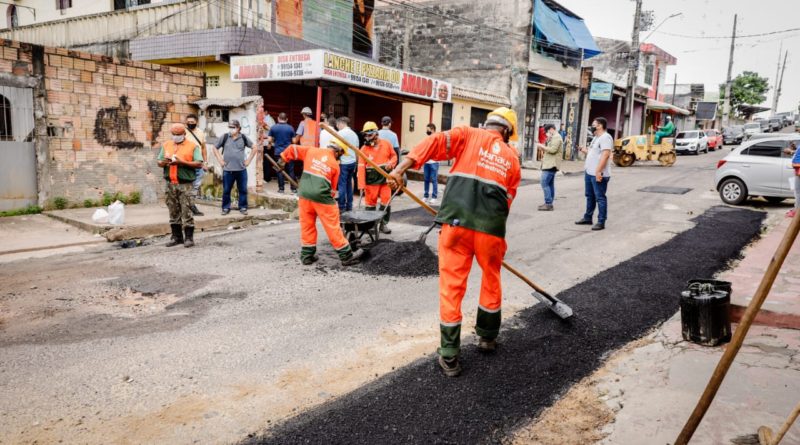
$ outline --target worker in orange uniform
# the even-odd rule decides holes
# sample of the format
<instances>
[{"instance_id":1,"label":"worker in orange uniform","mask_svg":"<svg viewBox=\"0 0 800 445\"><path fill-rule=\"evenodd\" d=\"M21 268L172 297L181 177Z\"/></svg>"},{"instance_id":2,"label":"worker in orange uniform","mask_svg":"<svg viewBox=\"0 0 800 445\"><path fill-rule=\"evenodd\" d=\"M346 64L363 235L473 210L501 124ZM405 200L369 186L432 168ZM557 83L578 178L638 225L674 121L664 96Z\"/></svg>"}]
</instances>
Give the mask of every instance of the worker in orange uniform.
<instances>
[{"instance_id":1,"label":"worker in orange uniform","mask_svg":"<svg viewBox=\"0 0 800 445\"><path fill-rule=\"evenodd\" d=\"M392 193L385 177L367 163L363 158L359 157L358 170L358 185L361 195L365 198L367 210L375 210L380 200L380 210L385 211L385 215L379 227L381 233L388 234L392 233L388 226L391 210L389 205ZM364 124L362 131L365 138L365 144L361 149L364 155L387 171L393 168L397 163L397 156L391 143L378 137L378 128L375 122L369 121Z\"/></svg>"},{"instance_id":2,"label":"worker in orange uniform","mask_svg":"<svg viewBox=\"0 0 800 445\"><path fill-rule=\"evenodd\" d=\"M462 126L429 136L413 149L391 173L390 185L394 188L398 187L406 170L412 167L421 168L428 159L440 161L455 159L436 220L442 227L439 239L440 319L441 346L438 350L440 366L448 377L456 377L461 371L459 360L461 324L462 320L461 303L466 291L468 275L475 257L483 272L475 333L480 337L478 346L481 351L491 352L496 349L501 320L501 284L500 271L507 246L505 240L506 224L511 204L520 182L520 165L517 151L507 144L509 140L517 141L517 118L513 110L503 107L490 112L483 129Z\"/></svg>"},{"instance_id":3,"label":"worker in orange uniform","mask_svg":"<svg viewBox=\"0 0 800 445\"><path fill-rule=\"evenodd\" d=\"M318 148L310 146L291 145L281 154L278 164L282 171L287 162L298 160L303 162L304 169L299 184L299 217L301 229L301 260L304 265L310 265L318 260L316 253L317 234L316 221L319 219L332 245L336 251L343 265L348 266L357 263L363 255L363 251L359 249L353 251L343 233L340 224L338 204L335 200L340 170L339 159L344 153L345 146L337 140L332 140L327 148Z\"/></svg>"},{"instance_id":4,"label":"worker in orange uniform","mask_svg":"<svg viewBox=\"0 0 800 445\"><path fill-rule=\"evenodd\" d=\"M310 107L305 107L300 111L303 118L296 131L295 143L298 143L303 146L312 147L317 145L317 137L319 130L316 122L312 117L313 113Z\"/></svg>"}]
</instances>

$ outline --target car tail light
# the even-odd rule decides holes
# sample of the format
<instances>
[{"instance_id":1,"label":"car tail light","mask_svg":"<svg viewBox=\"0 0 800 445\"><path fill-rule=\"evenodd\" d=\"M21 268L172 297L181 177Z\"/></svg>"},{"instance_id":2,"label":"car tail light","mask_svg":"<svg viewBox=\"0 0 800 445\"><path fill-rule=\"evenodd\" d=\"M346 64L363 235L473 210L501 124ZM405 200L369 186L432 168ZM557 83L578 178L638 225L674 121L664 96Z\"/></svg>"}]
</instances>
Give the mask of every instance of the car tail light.
<instances>
[{"instance_id":1,"label":"car tail light","mask_svg":"<svg viewBox=\"0 0 800 445\"><path fill-rule=\"evenodd\" d=\"M727 161L724 159L722 159L718 161L716 168L718 169L722 167Z\"/></svg>"}]
</instances>

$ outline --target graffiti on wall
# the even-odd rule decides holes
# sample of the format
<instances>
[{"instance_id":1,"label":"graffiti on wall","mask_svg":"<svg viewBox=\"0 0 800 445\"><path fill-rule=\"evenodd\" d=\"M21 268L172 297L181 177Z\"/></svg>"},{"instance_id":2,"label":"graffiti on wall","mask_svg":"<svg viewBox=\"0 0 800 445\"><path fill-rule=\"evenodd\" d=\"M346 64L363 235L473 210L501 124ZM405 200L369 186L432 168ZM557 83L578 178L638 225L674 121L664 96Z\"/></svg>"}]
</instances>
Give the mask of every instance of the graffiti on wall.
<instances>
[{"instance_id":1,"label":"graffiti on wall","mask_svg":"<svg viewBox=\"0 0 800 445\"><path fill-rule=\"evenodd\" d=\"M148 100L148 109L150 112L150 121L152 130L151 143L155 144L159 138L162 127L167 115L168 108L173 105L173 102L168 102Z\"/></svg>"},{"instance_id":2,"label":"graffiti on wall","mask_svg":"<svg viewBox=\"0 0 800 445\"><path fill-rule=\"evenodd\" d=\"M97 111L94 129L94 136L97 142L104 146L112 146L121 149L135 149L143 147L143 143L137 141L131 130L130 125L129 116L132 107L128 102L128 97L124 95L119 97L119 107L114 107L102 108Z\"/></svg>"}]
</instances>

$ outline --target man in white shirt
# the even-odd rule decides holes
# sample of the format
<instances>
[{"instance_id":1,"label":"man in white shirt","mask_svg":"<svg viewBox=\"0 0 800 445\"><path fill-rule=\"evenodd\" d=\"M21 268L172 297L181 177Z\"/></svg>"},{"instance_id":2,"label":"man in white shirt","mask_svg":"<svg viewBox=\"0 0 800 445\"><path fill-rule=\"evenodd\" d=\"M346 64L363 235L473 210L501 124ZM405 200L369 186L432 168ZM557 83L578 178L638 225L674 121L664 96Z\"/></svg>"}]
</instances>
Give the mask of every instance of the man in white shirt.
<instances>
[{"instance_id":1,"label":"man in white shirt","mask_svg":"<svg viewBox=\"0 0 800 445\"><path fill-rule=\"evenodd\" d=\"M324 129L323 128L320 132L320 139L319 148L327 148L334 136ZM324 122L332 128L336 128L337 121L334 116L330 116Z\"/></svg>"},{"instance_id":2,"label":"man in white shirt","mask_svg":"<svg viewBox=\"0 0 800 445\"><path fill-rule=\"evenodd\" d=\"M598 222L592 226L592 231L604 230L607 217L607 200L606 196L607 188L610 178L610 160L614 146L613 138L607 132L607 119L598 116L592 123L594 138L588 150L584 146L579 149L586 155L585 164L585 184L586 210L583 218L574 223L578 225L592 225L595 206L598 210Z\"/></svg>"},{"instance_id":3,"label":"man in white shirt","mask_svg":"<svg viewBox=\"0 0 800 445\"><path fill-rule=\"evenodd\" d=\"M353 206L354 182L354 178L357 167L357 157L353 150L348 148L340 158L340 173L338 187L339 194L337 199L340 212L351 211ZM360 146L358 136L349 126L350 121L348 117L343 116L336 119L336 127L339 133L347 142L356 147Z\"/></svg>"}]
</instances>

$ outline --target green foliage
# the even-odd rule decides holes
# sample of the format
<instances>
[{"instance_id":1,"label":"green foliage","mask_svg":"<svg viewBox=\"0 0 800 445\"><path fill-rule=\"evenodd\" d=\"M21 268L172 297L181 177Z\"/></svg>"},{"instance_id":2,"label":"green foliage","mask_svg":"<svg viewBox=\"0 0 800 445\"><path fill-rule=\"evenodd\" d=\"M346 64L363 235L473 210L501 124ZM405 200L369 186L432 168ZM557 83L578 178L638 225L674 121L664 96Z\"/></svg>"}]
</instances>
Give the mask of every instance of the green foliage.
<instances>
[{"instance_id":1,"label":"green foliage","mask_svg":"<svg viewBox=\"0 0 800 445\"><path fill-rule=\"evenodd\" d=\"M60 210L64 209L68 207L69 203L67 199L63 197L54 197L52 201L52 207L56 209Z\"/></svg>"},{"instance_id":2,"label":"green foliage","mask_svg":"<svg viewBox=\"0 0 800 445\"><path fill-rule=\"evenodd\" d=\"M25 208L0 212L0 217L17 216L21 215L38 214L42 212L42 208L36 205L32 205Z\"/></svg>"},{"instance_id":3,"label":"green foliage","mask_svg":"<svg viewBox=\"0 0 800 445\"><path fill-rule=\"evenodd\" d=\"M98 207L99 205L99 203L98 202L91 199L88 199L84 200L83 204L85 208L89 208Z\"/></svg>"},{"instance_id":4,"label":"green foliage","mask_svg":"<svg viewBox=\"0 0 800 445\"><path fill-rule=\"evenodd\" d=\"M128 203L131 204L139 204L141 201L141 193L137 191L132 191L128 197Z\"/></svg>"},{"instance_id":5,"label":"green foliage","mask_svg":"<svg viewBox=\"0 0 800 445\"><path fill-rule=\"evenodd\" d=\"M769 89L769 80L765 77L761 77L758 73L750 71L745 71L732 80L731 87L731 109L735 111L737 115L741 115L738 110L741 105L755 105L763 103L766 99L766 94ZM725 98L725 85L721 85L720 90L720 103L724 102Z\"/></svg>"},{"instance_id":6,"label":"green foliage","mask_svg":"<svg viewBox=\"0 0 800 445\"><path fill-rule=\"evenodd\" d=\"M101 202L102 206L107 206L114 202L113 198L115 197L111 194L107 192L105 192L102 197Z\"/></svg>"}]
</instances>

